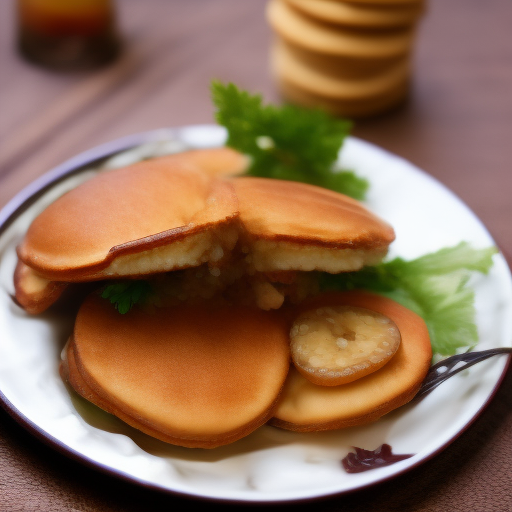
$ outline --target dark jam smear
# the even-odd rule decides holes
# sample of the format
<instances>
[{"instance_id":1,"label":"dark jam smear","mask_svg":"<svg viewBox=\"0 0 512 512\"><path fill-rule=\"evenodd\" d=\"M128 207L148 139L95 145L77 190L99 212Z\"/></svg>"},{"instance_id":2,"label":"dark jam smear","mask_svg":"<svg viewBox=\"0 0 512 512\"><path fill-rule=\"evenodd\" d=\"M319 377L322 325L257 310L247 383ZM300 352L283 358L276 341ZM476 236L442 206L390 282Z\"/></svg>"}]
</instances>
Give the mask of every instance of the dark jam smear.
<instances>
[{"instance_id":1,"label":"dark jam smear","mask_svg":"<svg viewBox=\"0 0 512 512\"><path fill-rule=\"evenodd\" d=\"M392 447L388 444L383 444L375 450L368 450L356 447L352 447L356 452L351 452L341 461L344 469L348 473L358 473L381 467L387 466L411 457L415 454L392 454Z\"/></svg>"}]
</instances>

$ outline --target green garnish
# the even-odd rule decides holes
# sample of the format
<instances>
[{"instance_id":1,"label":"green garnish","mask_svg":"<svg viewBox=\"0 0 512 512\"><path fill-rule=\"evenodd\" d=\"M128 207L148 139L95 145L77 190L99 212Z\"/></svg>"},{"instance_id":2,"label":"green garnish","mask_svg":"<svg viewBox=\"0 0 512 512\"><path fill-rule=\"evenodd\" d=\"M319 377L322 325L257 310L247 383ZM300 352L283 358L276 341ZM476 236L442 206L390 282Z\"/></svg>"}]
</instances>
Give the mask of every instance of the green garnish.
<instances>
[{"instance_id":1,"label":"green garnish","mask_svg":"<svg viewBox=\"0 0 512 512\"><path fill-rule=\"evenodd\" d=\"M228 133L227 145L251 157L251 165L248 171L248 175L309 183L340 192L360 200L364 198L369 185L367 180L359 177L352 171L339 171L334 168L344 140L350 131L351 125L350 121L334 118L322 110L302 108L290 105L277 106L273 105L263 105L261 95L252 95L230 83L226 85L215 80L211 85L212 97L216 110L216 121L227 129Z\"/></svg>"},{"instance_id":2,"label":"green garnish","mask_svg":"<svg viewBox=\"0 0 512 512\"><path fill-rule=\"evenodd\" d=\"M359 271L333 275L321 273L321 285L324 290L337 290L366 289L388 296L422 316L428 327L434 352L443 355L454 355L458 348L476 345L479 339L475 322L474 291L467 285L472 272L487 274L493 264L492 257L498 251L494 247L476 250L463 241L456 246L442 249L410 261L398 258L380 264L374 267L367 267Z\"/></svg>"},{"instance_id":3,"label":"green garnish","mask_svg":"<svg viewBox=\"0 0 512 512\"><path fill-rule=\"evenodd\" d=\"M149 282L142 280L131 280L129 281L123 281L114 283L106 286L101 293L101 297L110 301L115 307L118 312L125 315L136 304L143 303L151 292L152 288Z\"/></svg>"}]
</instances>

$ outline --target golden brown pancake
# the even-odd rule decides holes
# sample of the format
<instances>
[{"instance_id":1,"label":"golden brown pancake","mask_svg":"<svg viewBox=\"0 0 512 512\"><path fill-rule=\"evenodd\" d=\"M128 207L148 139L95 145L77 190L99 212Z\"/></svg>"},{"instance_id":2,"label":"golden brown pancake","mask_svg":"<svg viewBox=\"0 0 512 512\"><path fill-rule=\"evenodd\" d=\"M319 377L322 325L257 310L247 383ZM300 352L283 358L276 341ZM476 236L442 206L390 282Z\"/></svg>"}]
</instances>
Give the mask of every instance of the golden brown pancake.
<instances>
[{"instance_id":1,"label":"golden brown pancake","mask_svg":"<svg viewBox=\"0 0 512 512\"><path fill-rule=\"evenodd\" d=\"M201 305L158 308L151 313L134 307L127 315L121 315L105 300L93 293L85 301L78 314L72 338L65 352L61 374L79 394L138 429L166 442L189 447L211 448L232 442L247 435L268 420L271 416L289 368L288 322L280 315L246 307Z\"/></svg>"},{"instance_id":2,"label":"golden brown pancake","mask_svg":"<svg viewBox=\"0 0 512 512\"><path fill-rule=\"evenodd\" d=\"M241 174L245 171L249 163L249 159L244 155L228 147L221 147L196 150L192 150L153 159L152 163L175 167L194 168L191 172L196 173L198 169L212 177L219 176L229 176ZM19 260L14 279L16 300L26 311L32 314L37 314L43 312L58 299L67 285L63 282L52 281L44 278L30 267Z\"/></svg>"},{"instance_id":3,"label":"golden brown pancake","mask_svg":"<svg viewBox=\"0 0 512 512\"><path fill-rule=\"evenodd\" d=\"M352 57L373 59L378 58L387 58L407 54L410 48L415 34L412 27L403 27L385 31L373 30L355 30L320 22L310 17L306 16L283 1L273 0L268 5L267 16L274 31L281 37L291 43L319 53Z\"/></svg>"},{"instance_id":4,"label":"golden brown pancake","mask_svg":"<svg viewBox=\"0 0 512 512\"><path fill-rule=\"evenodd\" d=\"M295 182L245 177L236 177L228 180L214 177L228 171L230 175L245 158L235 151L195 151L149 160L124 168L102 173L56 200L34 220L18 249L19 263L14 282L17 301L30 312L41 312L58 298L66 283L121 278L138 278L207 264L215 277L228 265L237 265L236 274L245 269L250 273L259 272L321 270L332 272L350 271L381 261L394 237L393 229L354 200L332 191ZM257 294L263 309L278 307L284 297L266 283L261 285ZM232 166L218 164L231 159ZM239 202L244 202L241 219ZM240 269L240 253L245 261Z\"/></svg>"},{"instance_id":5,"label":"golden brown pancake","mask_svg":"<svg viewBox=\"0 0 512 512\"><path fill-rule=\"evenodd\" d=\"M365 208L360 202L339 193L311 185L295 182L252 177L239 177L232 180L239 201L240 217L247 238L243 247L256 270L266 272L288 270L320 270L334 273L357 270L366 265L377 264L386 253L389 245L395 238L392 227Z\"/></svg>"},{"instance_id":6,"label":"golden brown pancake","mask_svg":"<svg viewBox=\"0 0 512 512\"><path fill-rule=\"evenodd\" d=\"M401 343L396 353L388 363L377 371L348 384L330 387L312 384L295 369L291 369L277 409L271 424L285 429L304 432L336 429L364 424L377 420L385 414L410 401L417 392L430 367L432 352L427 328L423 320L410 310L387 298L360 291L344 293L333 293L318 297L303 306L304 308L348 305L365 308L381 313L393 320L400 330Z\"/></svg>"},{"instance_id":7,"label":"golden brown pancake","mask_svg":"<svg viewBox=\"0 0 512 512\"><path fill-rule=\"evenodd\" d=\"M369 4L365 3L329 0L284 0L290 5L305 14L325 22L357 27L380 28L389 28L409 25L415 22L423 12L423 1L403 2L395 4L387 3L375 3Z\"/></svg>"},{"instance_id":8,"label":"golden brown pancake","mask_svg":"<svg viewBox=\"0 0 512 512\"><path fill-rule=\"evenodd\" d=\"M231 184L211 177L189 165L156 160L148 160L128 167L104 172L67 193L55 201L34 220L18 250L19 259L45 279L59 281L81 281L116 277L125 275L136 276L194 266L221 258L225 247L230 248L234 242L230 231L238 215L237 201Z\"/></svg>"}]
</instances>

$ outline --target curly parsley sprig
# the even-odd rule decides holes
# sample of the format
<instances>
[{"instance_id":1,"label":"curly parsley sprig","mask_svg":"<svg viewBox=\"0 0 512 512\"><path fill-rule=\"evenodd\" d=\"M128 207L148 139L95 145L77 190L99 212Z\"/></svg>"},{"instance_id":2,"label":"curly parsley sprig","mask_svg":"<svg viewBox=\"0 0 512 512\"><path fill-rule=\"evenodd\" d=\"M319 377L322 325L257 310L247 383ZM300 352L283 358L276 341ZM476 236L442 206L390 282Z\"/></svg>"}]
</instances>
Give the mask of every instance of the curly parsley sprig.
<instances>
[{"instance_id":1,"label":"curly parsley sprig","mask_svg":"<svg viewBox=\"0 0 512 512\"><path fill-rule=\"evenodd\" d=\"M110 301L119 313L124 314L128 313L135 304L140 304L144 303L152 291L151 285L148 281L142 280L129 280L125 281L120 281L108 285L101 291L101 297Z\"/></svg>"},{"instance_id":2,"label":"curly parsley sprig","mask_svg":"<svg viewBox=\"0 0 512 512\"><path fill-rule=\"evenodd\" d=\"M364 198L369 185L367 180L357 176L353 171L335 170L335 164L342 145L352 126L350 121L334 118L323 110L302 108L290 105L263 105L261 95L252 95L231 83L225 84L214 80L211 86L212 97L216 110L216 121L226 128L228 133L227 145L251 157L251 165L248 171L248 175L304 182L340 192L360 200Z\"/></svg>"}]
</instances>

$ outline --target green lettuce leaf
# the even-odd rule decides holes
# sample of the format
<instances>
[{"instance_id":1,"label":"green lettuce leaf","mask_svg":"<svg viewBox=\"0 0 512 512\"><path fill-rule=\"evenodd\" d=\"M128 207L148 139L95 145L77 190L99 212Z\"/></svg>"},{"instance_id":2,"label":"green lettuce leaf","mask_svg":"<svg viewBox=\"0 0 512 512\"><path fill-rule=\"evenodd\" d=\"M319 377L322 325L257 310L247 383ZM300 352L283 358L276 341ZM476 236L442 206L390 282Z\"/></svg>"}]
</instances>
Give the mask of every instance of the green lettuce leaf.
<instances>
[{"instance_id":1,"label":"green lettuce leaf","mask_svg":"<svg viewBox=\"0 0 512 512\"><path fill-rule=\"evenodd\" d=\"M428 326L434 353L442 355L453 355L461 348L474 346L478 341L478 333L475 323L474 290L467 284L473 272L487 274L493 263L492 257L497 252L497 248L473 249L468 243L462 242L456 246L445 248L410 261L398 258L380 264L374 267L367 267L357 272L334 275L322 273L320 277L322 290L333 290L367 289L388 296L422 316Z\"/></svg>"}]
</instances>

